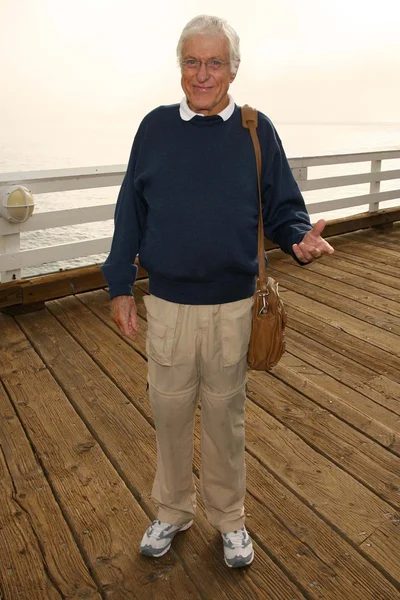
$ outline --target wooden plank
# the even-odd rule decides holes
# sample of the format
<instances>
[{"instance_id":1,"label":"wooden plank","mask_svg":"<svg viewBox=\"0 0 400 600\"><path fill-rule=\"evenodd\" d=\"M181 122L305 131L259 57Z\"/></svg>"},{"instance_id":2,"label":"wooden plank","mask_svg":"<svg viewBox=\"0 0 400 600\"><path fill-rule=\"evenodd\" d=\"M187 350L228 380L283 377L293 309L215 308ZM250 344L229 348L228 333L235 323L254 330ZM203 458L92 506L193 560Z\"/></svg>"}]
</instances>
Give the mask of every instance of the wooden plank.
<instances>
[{"instance_id":1,"label":"wooden plank","mask_svg":"<svg viewBox=\"0 0 400 600\"><path fill-rule=\"evenodd\" d=\"M367 307L355 300L336 294L325 288L318 287L313 284L308 283L304 283L296 277L270 268L269 271L271 275L278 280L281 285L291 292L296 292L297 295L305 295L307 303L316 302L319 306L319 313L326 309L325 308L339 311L342 319L345 315L357 318L360 322L368 323L369 335L372 335L373 329L379 329L387 338L392 340L391 350L398 356L400 356L400 318L392 315L388 315L379 310L372 307ZM285 291L283 294L283 301L291 295ZM367 341L369 337L367 334Z\"/></svg>"},{"instance_id":2,"label":"wooden plank","mask_svg":"<svg viewBox=\"0 0 400 600\"><path fill-rule=\"evenodd\" d=\"M347 217L329 220L324 231L324 237L330 237L362 229L366 229L373 227L390 224L400 220L400 208L398 207L389 209L385 209L372 213L369 212L351 216Z\"/></svg>"},{"instance_id":3,"label":"wooden plank","mask_svg":"<svg viewBox=\"0 0 400 600\"><path fill-rule=\"evenodd\" d=\"M389 452L355 429L346 420L346 406L342 407L341 398L321 387L317 388L321 396L308 392L306 378L301 381L285 377L285 382L279 381L267 374L249 372L249 395L257 404L289 429L295 432L311 447L333 462L394 507L400 509L400 459ZM296 383L302 391L302 394L286 385ZM303 390L300 383L304 383ZM390 445L390 438L386 445ZM338 413L342 419L337 418ZM312 391L316 391L317 385Z\"/></svg>"},{"instance_id":4,"label":"wooden plank","mask_svg":"<svg viewBox=\"0 0 400 600\"><path fill-rule=\"evenodd\" d=\"M100 270L100 266L91 266L78 269L73 269L61 272L8 283L0 285L0 309L7 306L22 304L28 304L46 301L53 298L66 296L70 294L106 286L107 284Z\"/></svg>"},{"instance_id":5,"label":"wooden plank","mask_svg":"<svg viewBox=\"0 0 400 600\"><path fill-rule=\"evenodd\" d=\"M0 586L3 590L4 598L48 598L91 599L101 600L96 584L91 577L73 537L41 468L36 460L29 442L3 387L0 382L0 493L2 497L0 504L0 576Z\"/></svg>"},{"instance_id":6,"label":"wooden plank","mask_svg":"<svg viewBox=\"0 0 400 600\"><path fill-rule=\"evenodd\" d=\"M102 274L99 266L92 266L79 269L68 270L58 273L42 276L25 281L21 281L21 287L23 294L22 303L29 304L40 301L46 301L58 297L62 297L88 290L106 286L107 282Z\"/></svg>"},{"instance_id":7,"label":"wooden plank","mask_svg":"<svg viewBox=\"0 0 400 600\"><path fill-rule=\"evenodd\" d=\"M98 238L73 242L68 242L60 244L4 254L0 254L0 271L6 271L39 265L55 261L67 260L89 256L109 252L111 246L112 236L102 238Z\"/></svg>"},{"instance_id":8,"label":"wooden plank","mask_svg":"<svg viewBox=\"0 0 400 600\"><path fill-rule=\"evenodd\" d=\"M393 236L397 234L400 238L400 220L398 220L398 222L393 224L393 226L390 233L391 233L391 236Z\"/></svg>"},{"instance_id":9,"label":"wooden plank","mask_svg":"<svg viewBox=\"0 0 400 600\"><path fill-rule=\"evenodd\" d=\"M249 514L247 521L248 527L259 544L273 554L281 568L295 574L296 579L311 597L336 598L340 593L340 598L352 600L370 597L375 600L383 589L397 597L395 591L382 576L350 546L335 533L293 494L279 483L260 464L247 454L247 474L249 494L246 503ZM108 299L103 292L95 292L79 296L81 300L96 314L102 315ZM199 441L199 423L197 418L195 442L195 470L199 470L200 464ZM118 386L129 394L129 380L118 373ZM270 512L270 497L276 489L274 513ZM146 282L140 282L140 288L147 290ZM144 341L140 341L138 345L144 353ZM287 512L290 513L291 528L288 527ZM289 497L293 503L285 510L288 504ZM113 356L117 368L118 356ZM144 305L140 302L140 312Z\"/></svg>"},{"instance_id":10,"label":"wooden plank","mask_svg":"<svg viewBox=\"0 0 400 600\"><path fill-rule=\"evenodd\" d=\"M95 177L101 175L111 175L109 176L119 175L123 176L126 169L126 164L120 164L118 165L110 165L90 167L78 167L43 170L35 170L31 171L0 173L0 185L4 186L13 185L23 185L27 187L33 182L38 183L42 181L55 181L62 182L63 179L84 179L88 177ZM64 191L59 187L56 191Z\"/></svg>"},{"instance_id":11,"label":"wooden plank","mask_svg":"<svg viewBox=\"0 0 400 600\"><path fill-rule=\"evenodd\" d=\"M324 290L329 288L329 293L345 297L345 298L378 310L398 318L395 322L399 328L393 331L400 333L400 303L394 299L383 297L366 289L367 283L363 277L357 279L353 276L348 282L344 282L342 277L334 277L335 269L327 265L326 268L330 272L330 276L328 277L310 268L303 268L295 264L283 263L278 260L271 260L270 265L274 270L316 287ZM307 286L307 294L310 287ZM281 277L277 276L280 282ZM282 283L286 281L283 278Z\"/></svg>"},{"instance_id":12,"label":"wooden plank","mask_svg":"<svg viewBox=\"0 0 400 600\"><path fill-rule=\"evenodd\" d=\"M308 179L308 180L299 182L299 187L302 191L317 190L367 183L378 181L383 181L394 180L400 178L400 169L393 169L377 172L360 173L349 175L342 175L330 177ZM366 205L368 202L368 195L366 195ZM396 194L400 194L397 190L395 190Z\"/></svg>"},{"instance_id":13,"label":"wooden plank","mask_svg":"<svg viewBox=\"0 0 400 600\"><path fill-rule=\"evenodd\" d=\"M400 157L400 149L391 149L374 152L367 152L346 154L298 157L290 157L289 162L292 168L299 168L307 166L317 166L334 165L358 162L368 162L374 160L386 160L395 159Z\"/></svg>"},{"instance_id":14,"label":"wooden plank","mask_svg":"<svg viewBox=\"0 0 400 600\"><path fill-rule=\"evenodd\" d=\"M109 301L105 292L102 296L104 303L105 318L108 322L106 326L75 298L66 298L62 301L54 301L48 304L48 309L71 334L108 376L112 381L118 381L118 386L128 396L130 401L149 424L153 425L153 418L146 391L147 385L147 364L144 358L145 350L146 322L142 321L138 341L142 341L144 350L143 354L136 352L137 344L121 336L114 335L119 330L109 316ZM124 418L131 422L129 430L124 432L127 437L131 436L134 424L137 426L134 413L130 418L127 413ZM135 453L142 452L150 462L154 462L154 449L150 454L144 449L140 447L133 449ZM94 378L99 369L88 365L88 374ZM47 318L48 327L58 330L57 324L51 325ZM53 359L48 349L46 356L46 361ZM103 419L107 422L106 416L110 409L108 405ZM62 370L63 380L67 378L67 371ZM144 481L147 486L151 485L151 479ZM132 413L129 408L122 412ZM144 426L140 419L139 428ZM142 486L144 482L138 483L138 487ZM39 333L35 325L35 332ZM90 413L91 419L95 415ZM42 343L43 348L48 347ZM99 415L97 408L95 413ZM57 364L59 370L61 365ZM72 353L71 360L74 358ZM135 438L137 434L135 429Z\"/></svg>"},{"instance_id":15,"label":"wooden plank","mask_svg":"<svg viewBox=\"0 0 400 600\"><path fill-rule=\"evenodd\" d=\"M328 261L324 260L316 261L307 266L306 272L318 273L329 279L325 281L326 287L330 287L330 279L348 284L366 291L399 303L400 301L400 288L399 283L395 277L378 273L362 267L350 262L339 258L335 256L333 261ZM286 265L290 262L274 259L269 263L275 268L280 271L286 269ZM303 273L300 273L298 278L303 279Z\"/></svg>"},{"instance_id":16,"label":"wooden plank","mask_svg":"<svg viewBox=\"0 0 400 600\"><path fill-rule=\"evenodd\" d=\"M0 598L27 598L32 597L56 600L61 600L63 597L58 591L46 572L44 562L40 554L40 549L30 528L28 519L13 500L12 482L7 471L3 455L0 452L0 496L2 508L0 515L0 535L1 567Z\"/></svg>"},{"instance_id":17,"label":"wooden plank","mask_svg":"<svg viewBox=\"0 0 400 600\"><path fill-rule=\"evenodd\" d=\"M386 571L393 574L399 582L400 578L400 564L399 560L400 552L400 514L397 517L390 520L374 532L368 539L363 542L360 546L371 558L384 567Z\"/></svg>"},{"instance_id":18,"label":"wooden plank","mask_svg":"<svg viewBox=\"0 0 400 600\"><path fill-rule=\"evenodd\" d=\"M276 477L334 527L354 543L359 544L373 532L395 514L390 505L379 498L352 477L310 447L295 433L279 422L254 403L248 403L247 408L247 447L250 453L266 468L274 473Z\"/></svg>"},{"instance_id":19,"label":"wooden plank","mask_svg":"<svg viewBox=\"0 0 400 600\"><path fill-rule=\"evenodd\" d=\"M0 284L0 308L11 306L21 304L23 299L22 291L21 287L17 285L13 282L9 284Z\"/></svg>"},{"instance_id":20,"label":"wooden plank","mask_svg":"<svg viewBox=\"0 0 400 600\"><path fill-rule=\"evenodd\" d=\"M389 275L389 276L396 280L392 282L392 286L399 290L400 284L399 278L400 276L400 268L397 268L393 265L384 263L378 261L373 253L369 250L369 259L366 251L358 251L358 249L353 247L354 253L347 248L342 248L334 242L335 253L334 257L349 262L354 263L369 270L374 274L376 273Z\"/></svg>"},{"instance_id":21,"label":"wooden plank","mask_svg":"<svg viewBox=\"0 0 400 600\"><path fill-rule=\"evenodd\" d=\"M356 236L359 237L361 242L371 239L381 240L383 243L385 240L389 241L394 239L394 237L399 230L400 221L398 220L386 224L390 227L380 227L364 228L357 231L350 232L345 235L345 238L352 239L352 236ZM400 210L400 206L398 206L396 210Z\"/></svg>"},{"instance_id":22,"label":"wooden plank","mask_svg":"<svg viewBox=\"0 0 400 600\"><path fill-rule=\"evenodd\" d=\"M294 573L311 598L318 598L348 600L377 600L396 599L400 598L400 592L386 580L382 573L367 560L372 554L369 547L363 547L364 556L344 540L334 531L307 506L299 501L298 497L283 485L251 455L246 456L248 497L246 504L249 514L247 521L253 532L253 536L260 545L273 550L277 560L288 570ZM376 564L384 564L387 572L399 581L400 577L399 563L396 559L397 554L392 554L392 565L382 556L377 557ZM382 541L382 554L385 550L385 540Z\"/></svg>"},{"instance_id":23,"label":"wooden plank","mask_svg":"<svg viewBox=\"0 0 400 600\"><path fill-rule=\"evenodd\" d=\"M396 242L399 235L399 226L400 222L395 222L390 224L390 227L383 227L371 228L348 233L344 236L338 236L338 239L342 241L344 240L350 242L350 243L375 244L385 250L394 251L398 253L399 249Z\"/></svg>"},{"instance_id":24,"label":"wooden plank","mask_svg":"<svg viewBox=\"0 0 400 600\"><path fill-rule=\"evenodd\" d=\"M354 232L353 234L348 234L348 238L356 242L360 241L369 243L379 247L399 251L399 240L394 228L383 230L372 229Z\"/></svg>"},{"instance_id":25,"label":"wooden plank","mask_svg":"<svg viewBox=\"0 0 400 600\"><path fill-rule=\"evenodd\" d=\"M352 361L352 370L348 378L342 379L343 383L354 390L362 390L363 394L396 414L400 414L400 409L398 399L398 393L400 382L400 360L369 344L364 344L350 335L340 331L336 328L314 320L308 315L298 312L295 319L291 314L289 329L298 332L303 338L303 342L308 343L305 338L310 338L314 342L325 347L327 355L336 354ZM287 354L282 358L285 365L295 362L300 365L300 358ZM302 363L302 370L308 372L317 366L313 363ZM362 371L354 368L354 363L365 368L365 377ZM338 365L329 370L332 377L337 370ZM346 375L346 366L340 368L340 374ZM358 372L359 376L354 376Z\"/></svg>"},{"instance_id":26,"label":"wooden plank","mask_svg":"<svg viewBox=\"0 0 400 600\"><path fill-rule=\"evenodd\" d=\"M0 222L0 236L18 232L28 232L59 227L65 227L73 225L79 225L87 223L102 222L112 219L115 211L115 202L88 206L83 206L76 208L70 208L62 210L52 210L44 212L34 213L26 222L16 225L2 219Z\"/></svg>"},{"instance_id":27,"label":"wooden plank","mask_svg":"<svg viewBox=\"0 0 400 600\"><path fill-rule=\"evenodd\" d=\"M379 239L383 241L387 238L388 240L393 239L396 233L400 234L400 220L396 221L398 222L393 222L389 228L372 228L370 235L375 238ZM360 230L358 233L363 237L366 231ZM399 206L396 208L400 208L400 204Z\"/></svg>"},{"instance_id":28,"label":"wooden plank","mask_svg":"<svg viewBox=\"0 0 400 600\"><path fill-rule=\"evenodd\" d=\"M36 302L38 303L28 304L30 305L22 304L7 307L2 309L2 312L9 315L14 316L31 312L36 312L45 309L45 302Z\"/></svg>"},{"instance_id":29,"label":"wooden plank","mask_svg":"<svg viewBox=\"0 0 400 600\"><path fill-rule=\"evenodd\" d=\"M306 204L309 215L311 216L317 213L325 213L334 210L340 210L368 205L378 207L380 203L400 198L400 190L391 190L384 192L380 192L349 196L345 197L341 197L323 201L308 203ZM325 180L317 180L324 184L321 189L328 188L339 187L338 181L341 177L329 178L329 183ZM300 189L304 191L312 189L320 189L314 185L314 180L304 180L300 182ZM332 182L337 182L333 185L331 185Z\"/></svg>"},{"instance_id":30,"label":"wooden plank","mask_svg":"<svg viewBox=\"0 0 400 600\"><path fill-rule=\"evenodd\" d=\"M395 335L388 331L383 331L380 327L367 323L353 315L343 313L337 308L333 308L296 292L287 289L282 291L282 298L289 311L289 320L291 310L294 314L298 310L310 316L317 315L318 320L333 326L369 344L374 346L394 355L396 359L400 356L399 336Z\"/></svg>"},{"instance_id":31,"label":"wooden plank","mask_svg":"<svg viewBox=\"0 0 400 600\"><path fill-rule=\"evenodd\" d=\"M53 170L24 172L6 173L0 174L0 186L20 185L24 185L33 193L45 193L75 190L90 189L100 187L120 186L126 169L126 165L113 165L109 166L57 169Z\"/></svg>"},{"instance_id":32,"label":"wooden plank","mask_svg":"<svg viewBox=\"0 0 400 600\"><path fill-rule=\"evenodd\" d=\"M181 564L171 555L156 562L148 561L138 554L137 547L148 523L148 518L109 461L43 363L31 348L28 341L13 321L3 316L0 344L0 373L25 429L30 437L35 452L39 457L64 513L93 573L101 584L103 594L114 599L131 598L200 598L184 571ZM79 394L89 392L87 402L95 405L98 391L103 387L99 374L95 383L78 390ZM54 352L62 361L67 360L61 339L57 339L56 332L47 331ZM44 312L33 315L26 315L20 319L40 321L40 316L47 316ZM113 421L112 403L108 397L109 408L108 423ZM69 375L71 388L78 384L78 378L71 377L71 369ZM79 370L79 362L74 365L75 372Z\"/></svg>"},{"instance_id":33,"label":"wooden plank","mask_svg":"<svg viewBox=\"0 0 400 600\"><path fill-rule=\"evenodd\" d=\"M397 405L399 386L397 382L391 382L388 378L387 385L380 391L372 386L373 392L361 395L358 391L363 385L368 391L369 381L374 382L375 378L366 368L343 355L332 353L330 349L310 339L304 345L304 337L296 331L288 329L287 334L289 352L307 364L307 372L310 373L310 369L317 369L325 375L330 376L329 383L329 389L334 390L336 382L344 383L351 394L352 401L355 405L359 405L361 410L371 411L369 416L381 422L395 431L399 431L399 425L396 421L395 414L398 409ZM338 394L347 395L343 391ZM368 401L367 396L374 402ZM388 401L391 397L394 402Z\"/></svg>"},{"instance_id":34,"label":"wooden plank","mask_svg":"<svg viewBox=\"0 0 400 600\"><path fill-rule=\"evenodd\" d=\"M369 243L360 241L354 241L344 236L337 236L332 242L335 248L347 254L354 255L365 259L370 263L381 263L388 266L396 268L398 270L400 267L400 254L398 251L384 248L374 248L373 252L371 252L371 247Z\"/></svg>"},{"instance_id":35,"label":"wooden plank","mask_svg":"<svg viewBox=\"0 0 400 600\"><path fill-rule=\"evenodd\" d=\"M329 348L331 352L347 357L353 361L366 367L371 373L370 386L374 387L372 383L376 377L375 373L388 376L394 382L400 383L400 359L391 353L370 343L365 343L365 338L356 336L358 332L355 326L343 328L339 319L335 319L319 313L316 308L314 313L306 313L300 308L301 296L297 305L286 303L289 314L289 322L288 329L297 331L305 337L309 338ZM289 298L285 291L284 298Z\"/></svg>"},{"instance_id":36,"label":"wooden plank","mask_svg":"<svg viewBox=\"0 0 400 600\"><path fill-rule=\"evenodd\" d=\"M307 341L307 348L305 348L303 335L293 329L289 329L286 334L290 340L290 352L313 367L319 369L336 380L343 383L354 391L360 390L361 385L371 389L371 393L367 392L363 395L369 397L375 404L376 415L380 414L383 422L392 423L392 415L386 419L385 415L389 414L387 409L393 413L398 413L397 401L399 397L399 382L383 376L378 378L360 363L351 359L343 354L332 353L331 349L316 341L311 340ZM380 381L379 385L375 385L376 381ZM331 381L330 386L335 384Z\"/></svg>"},{"instance_id":37,"label":"wooden plank","mask_svg":"<svg viewBox=\"0 0 400 600\"><path fill-rule=\"evenodd\" d=\"M393 599L400 598L400 594L387 580L383 568L381 572L352 546L335 532L293 493L283 485L255 459L246 452L247 482L246 513L246 523L258 545L274 555L274 560L281 568L296 578L297 584L303 590L307 598L321 598L335 600L339 597L343 600L360 600L384 598L381 594L392 594ZM200 420L198 415L195 426L195 448L200 446ZM195 453L195 472L199 473L200 464L199 453Z\"/></svg>"},{"instance_id":38,"label":"wooden plank","mask_svg":"<svg viewBox=\"0 0 400 600\"><path fill-rule=\"evenodd\" d=\"M103 290L98 290L81 294L76 298L82 303L105 324L113 330L113 332L123 339L125 343L131 346L145 358L146 356L145 350L147 327L145 321L146 315L146 311L143 300L144 292L135 283L134 290L134 295L139 317L139 329L136 342L132 341L121 334L118 327L112 320L110 311L111 305L108 293ZM148 420L152 418L148 412Z\"/></svg>"},{"instance_id":39,"label":"wooden plank","mask_svg":"<svg viewBox=\"0 0 400 600\"><path fill-rule=\"evenodd\" d=\"M0 284L0 310L5 307L20 304L25 304L30 305L37 302L42 302L82 292L106 287L107 283L98 265L73 269L47 275ZM136 261L139 269L138 274L138 279L148 275Z\"/></svg>"},{"instance_id":40,"label":"wooden plank","mask_svg":"<svg viewBox=\"0 0 400 600\"><path fill-rule=\"evenodd\" d=\"M148 514L154 517L154 505L148 500L155 467L155 434L149 423L139 413L130 401L137 391L128 397L120 391L121 381L116 387L65 330L72 330L82 345L91 342L90 351L99 365L107 353L103 341L107 339L107 327L97 319L96 327L90 313L80 302L72 297L51 304L50 308L63 323L64 328L45 312L35 316L25 315L18 320L67 392L70 399L106 451L108 456ZM222 559L221 539L200 512L192 529L174 543L174 549L197 587L205 597L231 598L246 599L263 593L273 600L283 600L302 599L303 595L260 548L256 547L255 569L242 573L233 573L227 570ZM134 352L142 362L142 369L132 364L128 372L130 385L139 385L146 380L146 362L127 344L123 351L131 360ZM115 345L108 362L109 368L122 357L120 347L117 355L116 347L120 339L113 334ZM135 549L145 528L141 525L136 532L136 537L131 535L131 545ZM132 459L140 455L140 460L132 469ZM100 328L102 333L100 346L96 334ZM186 598L182 590L180 597Z\"/></svg>"},{"instance_id":41,"label":"wooden plank","mask_svg":"<svg viewBox=\"0 0 400 600\"><path fill-rule=\"evenodd\" d=\"M339 265L341 262L353 264L371 274L369 275L376 281L380 281L379 277L383 274L391 278L384 280L386 284L397 289L400 288L399 278L400 276L400 269L377 261L373 253L370 252L369 258L358 256L356 246L353 253L348 251L342 251L337 242L338 237L329 240L335 249L335 253L333 257L323 257L317 261L327 265ZM287 255L278 250L274 250L267 256L277 257L285 263L292 263L293 259ZM303 266L308 269L313 267L315 263Z\"/></svg>"}]
</instances>

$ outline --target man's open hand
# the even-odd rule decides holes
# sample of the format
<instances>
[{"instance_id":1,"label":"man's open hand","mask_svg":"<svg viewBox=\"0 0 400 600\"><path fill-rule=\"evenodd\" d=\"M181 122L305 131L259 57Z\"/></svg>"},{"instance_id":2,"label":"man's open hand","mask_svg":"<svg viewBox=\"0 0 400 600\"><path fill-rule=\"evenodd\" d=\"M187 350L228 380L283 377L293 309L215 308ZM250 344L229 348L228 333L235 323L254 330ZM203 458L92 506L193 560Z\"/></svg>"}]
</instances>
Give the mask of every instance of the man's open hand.
<instances>
[{"instance_id":1,"label":"man's open hand","mask_svg":"<svg viewBox=\"0 0 400 600\"><path fill-rule=\"evenodd\" d=\"M313 227L313 229L307 232L300 243L292 246L293 251L299 261L306 263L310 262L320 257L324 254L333 254L335 249L325 240L321 236L326 224L325 220L321 219Z\"/></svg>"},{"instance_id":2,"label":"man's open hand","mask_svg":"<svg viewBox=\"0 0 400 600\"><path fill-rule=\"evenodd\" d=\"M111 316L123 335L135 341L139 328L139 323L138 321L136 304L133 296L117 296L112 300L111 311Z\"/></svg>"}]
</instances>

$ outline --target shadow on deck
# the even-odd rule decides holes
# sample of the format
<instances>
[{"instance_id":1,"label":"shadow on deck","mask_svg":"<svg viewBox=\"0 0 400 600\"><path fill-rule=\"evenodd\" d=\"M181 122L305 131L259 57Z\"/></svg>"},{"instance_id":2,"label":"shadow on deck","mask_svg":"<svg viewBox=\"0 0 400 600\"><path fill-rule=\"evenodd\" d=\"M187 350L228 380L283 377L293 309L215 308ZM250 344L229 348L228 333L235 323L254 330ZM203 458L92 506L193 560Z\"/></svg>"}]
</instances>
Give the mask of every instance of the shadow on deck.
<instances>
[{"instance_id":1,"label":"shadow on deck","mask_svg":"<svg viewBox=\"0 0 400 600\"><path fill-rule=\"evenodd\" d=\"M289 317L286 355L271 374L249 372L247 415L247 526L255 542L256 558L249 570L231 571L223 564L221 538L206 522L201 504L194 527L176 538L171 553L155 561L138 555L138 544L155 510L149 498L155 467L156 449L152 417L146 396L145 317L143 297L147 292L145 280L135 287L142 327L136 344L123 340L110 320L108 295L103 289L47 303L46 310L17 317L0 315L0 593L2 600L89 599L171 599L361 600L400 600L400 224L391 229L384 232L368 230L332 239L337 254L302 268L276 250L270 253L271 272L279 280ZM194 471L197 481L199 459L198 421L196 425Z\"/></svg>"}]
</instances>

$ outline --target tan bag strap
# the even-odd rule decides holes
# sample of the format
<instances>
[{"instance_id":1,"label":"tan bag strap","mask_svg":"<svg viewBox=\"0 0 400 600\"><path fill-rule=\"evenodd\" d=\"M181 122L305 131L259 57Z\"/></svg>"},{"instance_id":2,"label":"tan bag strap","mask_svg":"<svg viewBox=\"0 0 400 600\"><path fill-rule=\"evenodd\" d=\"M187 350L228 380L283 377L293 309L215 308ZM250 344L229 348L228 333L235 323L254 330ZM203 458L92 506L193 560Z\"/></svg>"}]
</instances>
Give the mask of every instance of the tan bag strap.
<instances>
[{"instance_id":1,"label":"tan bag strap","mask_svg":"<svg viewBox=\"0 0 400 600\"><path fill-rule=\"evenodd\" d=\"M260 145L256 129L258 124L258 115L257 110L245 104L241 109L243 127L249 129L254 148L256 161L258 184L259 206L258 235L258 272L259 284L261 291L266 292L267 290L267 276L265 262L264 232L262 210L261 183L261 178L262 158Z\"/></svg>"}]
</instances>

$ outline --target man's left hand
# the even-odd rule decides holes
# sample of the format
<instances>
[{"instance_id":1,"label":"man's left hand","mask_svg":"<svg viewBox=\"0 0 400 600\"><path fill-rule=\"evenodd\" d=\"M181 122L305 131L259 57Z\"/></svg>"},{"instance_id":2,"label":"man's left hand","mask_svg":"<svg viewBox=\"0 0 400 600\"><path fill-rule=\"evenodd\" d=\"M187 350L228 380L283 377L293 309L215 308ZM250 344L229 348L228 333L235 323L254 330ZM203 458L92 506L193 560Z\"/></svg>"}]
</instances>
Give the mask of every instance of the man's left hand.
<instances>
[{"instance_id":1,"label":"man's left hand","mask_svg":"<svg viewBox=\"0 0 400 600\"><path fill-rule=\"evenodd\" d=\"M325 220L321 219L313 227L313 229L307 232L299 244L293 244L292 249L298 260L304 263L308 263L320 257L324 254L333 254L335 249L325 240L321 236L326 224Z\"/></svg>"}]
</instances>

